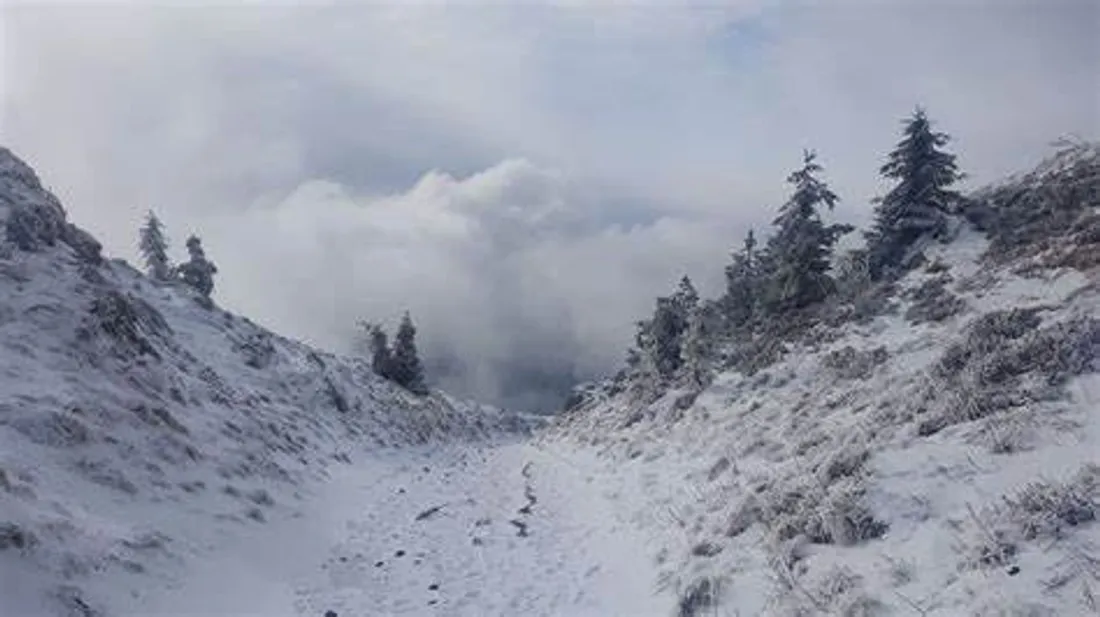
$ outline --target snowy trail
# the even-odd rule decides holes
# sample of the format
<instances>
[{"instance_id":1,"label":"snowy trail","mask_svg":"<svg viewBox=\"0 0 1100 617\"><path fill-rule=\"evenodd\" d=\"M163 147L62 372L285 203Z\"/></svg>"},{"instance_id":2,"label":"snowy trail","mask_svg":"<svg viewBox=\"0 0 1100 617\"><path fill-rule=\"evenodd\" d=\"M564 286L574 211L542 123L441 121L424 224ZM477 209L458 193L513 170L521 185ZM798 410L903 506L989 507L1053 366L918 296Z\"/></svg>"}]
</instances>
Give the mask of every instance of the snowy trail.
<instances>
[{"instance_id":1,"label":"snowy trail","mask_svg":"<svg viewBox=\"0 0 1100 617\"><path fill-rule=\"evenodd\" d=\"M616 519L616 505L602 492L600 479L574 454L520 443L491 447L445 447L434 452L412 450L369 457L338 470L300 516L271 523L224 544L211 555L195 559L198 565L181 586L131 601L134 615L246 615L323 617L330 610L340 617L427 616L640 617L669 615L673 600L654 593L655 565L645 549L646 538Z\"/></svg>"}]
</instances>

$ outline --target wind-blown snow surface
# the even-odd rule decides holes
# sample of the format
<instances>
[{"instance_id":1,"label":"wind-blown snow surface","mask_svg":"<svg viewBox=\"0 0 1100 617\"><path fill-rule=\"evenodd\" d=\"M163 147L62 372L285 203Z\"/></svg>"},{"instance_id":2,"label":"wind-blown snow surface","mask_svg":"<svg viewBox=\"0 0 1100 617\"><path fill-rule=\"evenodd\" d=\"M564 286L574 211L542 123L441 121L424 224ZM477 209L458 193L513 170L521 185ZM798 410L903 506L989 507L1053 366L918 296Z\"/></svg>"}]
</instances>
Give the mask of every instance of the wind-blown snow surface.
<instances>
[{"instance_id":1,"label":"wind-blown snow surface","mask_svg":"<svg viewBox=\"0 0 1100 617\"><path fill-rule=\"evenodd\" d=\"M711 581L720 589L717 612L732 615L1086 615L1100 612L1100 466L1100 376L1096 365L1100 308L1097 271L991 266L979 261L987 243L978 232L965 231L949 245L933 245L927 252L933 266L904 278L898 298L934 277L951 276L944 288L966 304L938 323L912 323L904 317L913 300L899 300L898 310L862 325L851 322L813 346L789 346L787 358L752 377L724 372L685 409L677 409L678 390L649 405L636 404L623 394L596 399L566 417L542 441L593 447L601 453L607 476L615 479L639 526L661 540L662 583L683 595L698 581ZM1085 362L1085 374L1041 384L995 411L972 411L969 392L953 392L936 370L944 357L984 317L1008 309L1033 309L1038 319L1014 335L1022 341L1058 324L1086 324L1058 354L1079 353ZM830 353L847 347L876 358L861 375L844 374L829 362ZM1033 359L1022 351L1010 361L1025 364ZM1007 379L1002 394L1015 397Z\"/></svg>"}]
</instances>

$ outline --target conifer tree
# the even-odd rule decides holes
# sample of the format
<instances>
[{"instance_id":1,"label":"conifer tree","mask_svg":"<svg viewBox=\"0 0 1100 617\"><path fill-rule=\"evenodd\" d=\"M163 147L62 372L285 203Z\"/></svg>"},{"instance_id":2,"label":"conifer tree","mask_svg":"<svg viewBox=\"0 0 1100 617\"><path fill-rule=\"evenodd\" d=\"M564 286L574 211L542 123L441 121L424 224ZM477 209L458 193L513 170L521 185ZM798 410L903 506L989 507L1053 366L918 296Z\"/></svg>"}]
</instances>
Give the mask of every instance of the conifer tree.
<instances>
[{"instance_id":1,"label":"conifer tree","mask_svg":"<svg viewBox=\"0 0 1100 617\"><path fill-rule=\"evenodd\" d=\"M411 392L418 394L427 394L428 390L425 381L423 368L419 358L415 341L416 329L408 311L403 316L395 336L395 340L391 356L389 375L393 380Z\"/></svg>"},{"instance_id":2,"label":"conifer tree","mask_svg":"<svg viewBox=\"0 0 1100 617\"><path fill-rule=\"evenodd\" d=\"M162 223L152 210L147 213L146 222L140 231L139 248L146 264L146 271L149 277L157 281L169 281L172 276L172 267L167 252L168 243L164 233Z\"/></svg>"},{"instance_id":3,"label":"conifer tree","mask_svg":"<svg viewBox=\"0 0 1100 617\"><path fill-rule=\"evenodd\" d=\"M634 323L636 329L634 339L634 345L627 350L626 362L628 367L638 372L642 373L653 372L649 362L652 348L650 333L650 320L639 320Z\"/></svg>"},{"instance_id":4,"label":"conifer tree","mask_svg":"<svg viewBox=\"0 0 1100 617\"><path fill-rule=\"evenodd\" d=\"M707 315L708 309L702 306L697 306L688 317L688 326L684 335L682 355L685 374L690 383L697 387L702 387L708 383L711 375L710 362L712 338L713 334L710 330L710 320Z\"/></svg>"},{"instance_id":5,"label":"conifer tree","mask_svg":"<svg viewBox=\"0 0 1100 617\"><path fill-rule=\"evenodd\" d=\"M834 288L833 281L828 274L832 249L839 236L852 230L849 225L824 225L817 209L822 205L831 210L839 198L815 175L823 169L815 160L817 154L806 150L803 157L803 166L789 176L787 181L794 186L794 192L774 221L777 231L769 240L766 266L768 277L765 293L765 301L770 311L777 312L804 307L824 299Z\"/></svg>"},{"instance_id":6,"label":"conifer tree","mask_svg":"<svg viewBox=\"0 0 1100 617\"><path fill-rule=\"evenodd\" d=\"M677 289L672 298L682 320L685 330L688 316L699 305L699 295L689 276L685 275L679 281Z\"/></svg>"},{"instance_id":7,"label":"conifer tree","mask_svg":"<svg viewBox=\"0 0 1100 617\"><path fill-rule=\"evenodd\" d=\"M880 170L881 175L898 183L884 196L877 200L874 223L867 237L871 275L876 280L903 272L910 264L904 263L911 248L919 238L928 234L934 237L942 234L946 228L947 215L953 211L960 199L960 195L949 187L965 176L958 170L955 156L942 150L951 138L947 134L933 131L925 111L919 106L910 118L904 121L903 137Z\"/></svg>"},{"instance_id":8,"label":"conifer tree","mask_svg":"<svg viewBox=\"0 0 1100 617\"><path fill-rule=\"evenodd\" d=\"M379 324L362 322L361 327L367 336L371 362L371 369L375 374L384 378L390 378L391 362L391 351L389 346L387 334Z\"/></svg>"},{"instance_id":9,"label":"conifer tree","mask_svg":"<svg viewBox=\"0 0 1100 617\"><path fill-rule=\"evenodd\" d=\"M733 261L725 268L726 282L726 290L722 300L724 319L729 329L736 329L752 322L756 315L760 289L760 266L754 231L750 229L746 236L742 250L733 254Z\"/></svg>"},{"instance_id":10,"label":"conifer tree","mask_svg":"<svg viewBox=\"0 0 1100 617\"><path fill-rule=\"evenodd\" d=\"M187 284L200 293L203 297L208 299L211 295L214 288L213 275L218 272L216 266L206 258L200 239L193 235L188 238L186 244L190 257L189 261L182 264L177 268L180 278Z\"/></svg>"},{"instance_id":11,"label":"conifer tree","mask_svg":"<svg viewBox=\"0 0 1100 617\"><path fill-rule=\"evenodd\" d=\"M679 370L683 363L681 352L682 346L682 336L686 328L686 320L675 297L659 297L657 301L656 309L652 320L649 325L650 345L650 351L657 374L663 377L671 377Z\"/></svg>"}]
</instances>

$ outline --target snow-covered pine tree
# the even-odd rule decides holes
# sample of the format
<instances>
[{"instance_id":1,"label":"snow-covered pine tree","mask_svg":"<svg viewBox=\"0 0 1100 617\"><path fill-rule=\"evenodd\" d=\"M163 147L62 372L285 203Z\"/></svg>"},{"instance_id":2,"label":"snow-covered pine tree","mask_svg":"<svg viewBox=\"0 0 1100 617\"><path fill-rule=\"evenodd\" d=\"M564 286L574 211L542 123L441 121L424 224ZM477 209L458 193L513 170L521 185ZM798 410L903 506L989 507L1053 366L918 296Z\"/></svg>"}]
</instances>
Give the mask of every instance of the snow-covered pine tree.
<instances>
[{"instance_id":1,"label":"snow-covered pine tree","mask_svg":"<svg viewBox=\"0 0 1100 617\"><path fill-rule=\"evenodd\" d=\"M912 247L922 236L929 234L934 237L942 234L946 229L947 215L953 212L960 199L959 193L948 188L965 176L957 169L956 156L941 150L951 140L947 134L933 131L924 109L918 107L910 118L904 121L903 137L880 170L881 175L898 182L885 196L877 199L872 229L866 235L869 252L871 275L876 280L902 273L911 265L906 262Z\"/></svg>"},{"instance_id":2,"label":"snow-covered pine tree","mask_svg":"<svg viewBox=\"0 0 1100 617\"><path fill-rule=\"evenodd\" d=\"M650 345L650 352L654 366L658 375L666 378L671 377L679 370L683 363L681 352L682 346L682 337L687 325L680 304L675 297L658 297L654 315L649 327L651 340Z\"/></svg>"},{"instance_id":3,"label":"snow-covered pine tree","mask_svg":"<svg viewBox=\"0 0 1100 617\"><path fill-rule=\"evenodd\" d=\"M672 297L675 305L679 312L683 322L683 327L686 331L686 323L689 315L699 305L699 295L691 279L685 274L680 280L676 291Z\"/></svg>"},{"instance_id":4,"label":"snow-covered pine tree","mask_svg":"<svg viewBox=\"0 0 1100 617\"><path fill-rule=\"evenodd\" d=\"M371 357L371 367L373 372L382 377L387 379L391 377L392 363L392 354L389 345L387 335L381 326L377 324L364 324L368 334Z\"/></svg>"},{"instance_id":5,"label":"snow-covered pine tree","mask_svg":"<svg viewBox=\"0 0 1100 617\"><path fill-rule=\"evenodd\" d=\"M733 255L732 263L725 268L726 290L721 302L724 319L728 330L734 330L752 322L756 315L760 288L760 267L754 231L750 229L745 238L742 249Z\"/></svg>"},{"instance_id":6,"label":"snow-covered pine tree","mask_svg":"<svg viewBox=\"0 0 1100 617\"><path fill-rule=\"evenodd\" d=\"M838 293L844 300L852 301L870 287L872 283L868 261L867 250L861 248L847 251L837 257L833 268L835 281Z\"/></svg>"},{"instance_id":7,"label":"snow-covered pine tree","mask_svg":"<svg viewBox=\"0 0 1100 617\"><path fill-rule=\"evenodd\" d=\"M146 222L140 230L139 248L146 264L148 276L157 281L169 281L172 277L172 267L167 252L168 243L164 232L162 223L152 210L147 213Z\"/></svg>"},{"instance_id":8,"label":"snow-covered pine tree","mask_svg":"<svg viewBox=\"0 0 1100 617\"><path fill-rule=\"evenodd\" d=\"M197 291L208 300L214 288L213 275L218 272L216 266L206 258L200 240L197 236L193 235L187 239L186 244L190 257L189 261L179 265L177 271L182 280Z\"/></svg>"},{"instance_id":9,"label":"snow-covered pine tree","mask_svg":"<svg viewBox=\"0 0 1100 617\"><path fill-rule=\"evenodd\" d=\"M804 307L822 300L834 290L834 283L829 273L832 248L839 237L853 229L850 225L824 225L817 209L821 204L832 210L839 198L815 175L823 169L816 161L816 153L806 150L803 157L803 166L789 176L787 181L795 187L793 194L774 221L777 231L769 240L767 265L768 279L765 284L764 302L772 313Z\"/></svg>"},{"instance_id":10,"label":"snow-covered pine tree","mask_svg":"<svg viewBox=\"0 0 1100 617\"><path fill-rule=\"evenodd\" d=\"M423 367L418 356L415 340L416 329L408 312L405 312L395 336L395 340L391 356L390 369L390 378L406 389L416 394L428 394L428 389L425 382Z\"/></svg>"},{"instance_id":11,"label":"snow-covered pine tree","mask_svg":"<svg viewBox=\"0 0 1100 617\"><path fill-rule=\"evenodd\" d=\"M711 366L711 351L713 343L713 333L711 329L712 320L710 315L716 307L712 305L698 306L689 314L687 330L684 335L682 352L684 373L690 384L698 388L704 387L710 380L712 375Z\"/></svg>"},{"instance_id":12,"label":"snow-covered pine tree","mask_svg":"<svg viewBox=\"0 0 1100 617\"><path fill-rule=\"evenodd\" d=\"M650 354L648 352L651 348L649 330L650 320L639 320L634 322L636 330L634 340L634 345L627 350L626 359L626 364L629 369L637 373L644 373L647 368L647 360Z\"/></svg>"}]
</instances>

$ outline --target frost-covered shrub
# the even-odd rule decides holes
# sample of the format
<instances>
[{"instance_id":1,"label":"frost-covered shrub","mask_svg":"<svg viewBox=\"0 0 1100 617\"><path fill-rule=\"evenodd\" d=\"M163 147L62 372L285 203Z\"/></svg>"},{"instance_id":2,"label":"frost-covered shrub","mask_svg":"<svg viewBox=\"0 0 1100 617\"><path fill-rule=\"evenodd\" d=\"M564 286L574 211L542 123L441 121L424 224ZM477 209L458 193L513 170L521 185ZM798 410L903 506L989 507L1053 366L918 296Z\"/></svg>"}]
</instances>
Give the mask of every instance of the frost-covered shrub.
<instances>
[{"instance_id":1,"label":"frost-covered shrub","mask_svg":"<svg viewBox=\"0 0 1100 617\"><path fill-rule=\"evenodd\" d=\"M866 490L862 477L846 477L825 486L809 476L792 476L768 486L759 496L755 509L760 521L768 527L776 541L782 542L802 535L813 543L849 545L880 537L887 529L886 524L875 519L864 499Z\"/></svg>"},{"instance_id":2,"label":"frost-covered shrub","mask_svg":"<svg viewBox=\"0 0 1100 617\"><path fill-rule=\"evenodd\" d=\"M1007 519L1018 529L1024 540L1061 537L1068 529L1095 521L1100 513L1100 465L1087 464L1068 480L1063 482L1051 481L1039 481L1031 483L1014 496L1005 497Z\"/></svg>"},{"instance_id":3,"label":"frost-covered shrub","mask_svg":"<svg viewBox=\"0 0 1100 617\"><path fill-rule=\"evenodd\" d=\"M71 247L79 258L88 264L97 265L101 264L103 260L101 252L103 246L91 234L71 223L66 223L61 230L61 240Z\"/></svg>"},{"instance_id":4,"label":"frost-covered shrub","mask_svg":"<svg viewBox=\"0 0 1100 617\"><path fill-rule=\"evenodd\" d=\"M245 339L235 343L235 349L244 357L245 365L258 369L266 369L276 360L277 352L270 336L263 332L251 334Z\"/></svg>"},{"instance_id":5,"label":"frost-covered shrub","mask_svg":"<svg viewBox=\"0 0 1100 617\"><path fill-rule=\"evenodd\" d=\"M14 208L9 215L6 222L6 239L22 251L34 251L49 246L54 246L60 237L63 224L63 219L58 216L55 210L41 205L34 204Z\"/></svg>"},{"instance_id":6,"label":"frost-covered shrub","mask_svg":"<svg viewBox=\"0 0 1100 617\"><path fill-rule=\"evenodd\" d=\"M116 351L127 356L148 355L160 359L160 354L149 340L150 336L161 336L169 331L169 326L157 309L140 298L113 290L109 290L95 298L82 326L78 331L78 336L85 340L90 340L98 334L103 334L113 341Z\"/></svg>"},{"instance_id":7,"label":"frost-covered shrub","mask_svg":"<svg viewBox=\"0 0 1100 617\"><path fill-rule=\"evenodd\" d=\"M831 370L841 379L864 379L870 376L875 367L885 362L888 358L888 353L885 347L881 346L871 350L858 350L849 345L829 353L822 359L822 364Z\"/></svg>"},{"instance_id":8,"label":"frost-covered shrub","mask_svg":"<svg viewBox=\"0 0 1100 617\"><path fill-rule=\"evenodd\" d=\"M695 581L689 585L680 593L676 611L677 617L704 617L719 606L721 587L721 580L711 577L705 577Z\"/></svg>"},{"instance_id":9,"label":"frost-covered shrub","mask_svg":"<svg viewBox=\"0 0 1100 617\"><path fill-rule=\"evenodd\" d=\"M831 569L822 577L812 592L815 608L826 608L828 614L844 617L870 617L884 613L884 607L881 602L868 595L864 590L863 578L846 567L839 566Z\"/></svg>"},{"instance_id":10,"label":"frost-covered shrub","mask_svg":"<svg viewBox=\"0 0 1100 617\"><path fill-rule=\"evenodd\" d=\"M1100 214L1095 213L1085 215L1074 225L1067 240L1058 244L1062 249L1046 260L1047 265L1055 267L1070 267L1082 270L1088 270L1100 265Z\"/></svg>"},{"instance_id":11,"label":"frost-covered shrub","mask_svg":"<svg viewBox=\"0 0 1100 617\"><path fill-rule=\"evenodd\" d=\"M946 289L946 285L951 281L950 276L943 274L925 282L917 288L907 293L906 297L911 300L912 304L905 314L906 319L915 324L929 322L941 322L966 310L966 302Z\"/></svg>"},{"instance_id":12,"label":"frost-covered shrub","mask_svg":"<svg viewBox=\"0 0 1100 617\"><path fill-rule=\"evenodd\" d=\"M1083 466L1067 480L1041 480L1032 482L1013 494L1004 496L1001 503L995 504L980 511L970 510L969 525L963 530L969 534L964 537L960 547L963 568L1001 567L1013 563L1024 542L1053 540L1063 538L1074 528L1095 523L1100 513L1100 465L1090 463Z\"/></svg>"},{"instance_id":13,"label":"frost-covered shrub","mask_svg":"<svg viewBox=\"0 0 1100 617\"><path fill-rule=\"evenodd\" d=\"M985 189L974 196L974 201L983 203L981 207L975 206L968 210L979 215L982 225L988 230L991 241L986 256L1001 263L1051 249L1074 245L1088 241L1088 235L1077 236L1082 220L1092 215L1091 210L1100 204L1100 144L1079 143L1066 145L1053 156L1042 162L1034 171L1004 185Z\"/></svg>"},{"instance_id":14,"label":"frost-covered shrub","mask_svg":"<svg viewBox=\"0 0 1100 617\"><path fill-rule=\"evenodd\" d=\"M1027 450L1032 447L1036 432L1032 419L1023 417L1023 414L1008 414L989 418L978 437L993 454L1011 454Z\"/></svg>"},{"instance_id":15,"label":"frost-covered shrub","mask_svg":"<svg viewBox=\"0 0 1100 617\"><path fill-rule=\"evenodd\" d=\"M933 414L921 420L920 434L929 435L947 426L975 420L1037 400L1049 399L1070 377L1098 370L1097 356L1100 351L1100 319L1083 317L1037 329L1039 309L1014 309L986 314L971 324L964 340L949 347L934 367L927 386L925 400L918 403L921 408L934 408Z\"/></svg>"},{"instance_id":16,"label":"frost-covered shrub","mask_svg":"<svg viewBox=\"0 0 1100 617\"><path fill-rule=\"evenodd\" d=\"M769 333L763 333L738 341L728 355L728 363L744 374L751 376L779 361L784 353L784 344L782 339Z\"/></svg>"}]
</instances>

